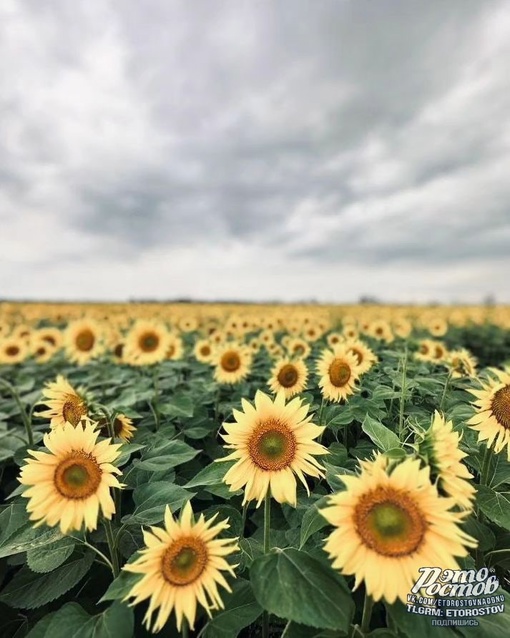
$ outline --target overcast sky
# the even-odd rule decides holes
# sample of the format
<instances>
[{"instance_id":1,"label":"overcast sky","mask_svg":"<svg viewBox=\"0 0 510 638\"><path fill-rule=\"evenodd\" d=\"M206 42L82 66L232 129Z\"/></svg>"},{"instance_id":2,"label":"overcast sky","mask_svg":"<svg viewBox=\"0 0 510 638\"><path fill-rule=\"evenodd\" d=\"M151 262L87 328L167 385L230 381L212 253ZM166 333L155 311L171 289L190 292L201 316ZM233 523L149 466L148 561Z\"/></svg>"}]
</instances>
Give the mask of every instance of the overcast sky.
<instances>
[{"instance_id":1,"label":"overcast sky","mask_svg":"<svg viewBox=\"0 0 510 638\"><path fill-rule=\"evenodd\" d=\"M82 0L0 0L0 298L125 300L139 298L356 301L362 294L395 301L479 301L489 294L510 303L510 1L502 0Z\"/></svg>"}]
</instances>

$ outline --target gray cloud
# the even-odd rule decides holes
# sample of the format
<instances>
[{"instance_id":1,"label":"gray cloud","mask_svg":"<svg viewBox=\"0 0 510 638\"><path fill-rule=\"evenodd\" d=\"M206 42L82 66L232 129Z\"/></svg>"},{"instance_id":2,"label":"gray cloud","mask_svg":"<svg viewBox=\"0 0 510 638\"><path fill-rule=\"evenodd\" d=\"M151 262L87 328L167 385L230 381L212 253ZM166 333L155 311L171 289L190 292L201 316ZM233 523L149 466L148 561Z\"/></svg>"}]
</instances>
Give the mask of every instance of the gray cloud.
<instances>
[{"instance_id":1,"label":"gray cloud","mask_svg":"<svg viewBox=\"0 0 510 638\"><path fill-rule=\"evenodd\" d=\"M69 3L6 0L0 8L0 219L4 231L0 240L0 296L75 296L72 280L80 278L84 296L105 298L137 295L172 296L351 299L381 291L370 270L385 278L386 289L420 297L469 298L491 292L510 302L510 285L490 273L510 264L510 186L507 178L510 167L510 14L504 0L433 0L346 1L258 3L111 0ZM347 289L328 288L331 275L349 270L355 277ZM165 272L153 290L142 288L158 269ZM405 269L414 276L407 284ZM444 269L440 284L436 269Z\"/></svg>"}]
</instances>

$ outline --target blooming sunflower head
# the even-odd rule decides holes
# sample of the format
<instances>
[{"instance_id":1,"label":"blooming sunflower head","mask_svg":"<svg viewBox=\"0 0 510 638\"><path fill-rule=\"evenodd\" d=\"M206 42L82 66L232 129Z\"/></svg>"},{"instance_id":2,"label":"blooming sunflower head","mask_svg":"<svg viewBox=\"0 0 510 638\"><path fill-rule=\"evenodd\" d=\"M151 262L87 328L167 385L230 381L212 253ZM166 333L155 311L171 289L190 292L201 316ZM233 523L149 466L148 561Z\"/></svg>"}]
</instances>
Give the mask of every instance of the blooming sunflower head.
<instances>
[{"instance_id":1,"label":"blooming sunflower head","mask_svg":"<svg viewBox=\"0 0 510 638\"><path fill-rule=\"evenodd\" d=\"M323 468L314 457L318 455L327 454L327 450L315 440L325 429L311 423L312 416L308 416L308 405L303 405L299 398L295 398L286 404L284 392L279 392L274 401L267 395L258 390L253 405L243 399L242 403L243 411L233 410L235 423L224 423L226 448L234 451L220 461L236 461L223 478L233 492L244 487L244 503L256 499L258 507L268 492L279 502L296 505L296 474L308 492L305 475L316 477L323 476Z\"/></svg>"},{"instance_id":2,"label":"blooming sunflower head","mask_svg":"<svg viewBox=\"0 0 510 638\"><path fill-rule=\"evenodd\" d=\"M382 598L392 604L397 598L406 603L408 594L419 575L419 569L427 564L443 568L459 569L455 556L467 556L467 547L475 547L477 542L460 528L463 513L452 511L456 501L439 495L436 486L430 482L428 467L421 468L419 459L408 458L390 470L389 465L379 459L364 463L359 476L340 476L347 489L330 497L329 505L320 512L335 528L325 543L325 549L333 562L333 567L348 575L355 575L355 589L364 580L367 593L376 601Z\"/></svg>"},{"instance_id":3,"label":"blooming sunflower head","mask_svg":"<svg viewBox=\"0 0 510 638\"><path fill-rule=\"evenodd\" d=\"M231 590L222 572L226 572L234 576L234 567L227 562L226 557L238 550L237 539L229 538L225 539L217 538L222 531L230 527L227 520L213 524L217 515L206 521L202 514L195 523L190 501L182 509L180 520L175 520L168 506L166 508L163 528L155 527L143 532L146 546L135 561L124 566L124 570L142 575L125 599L133 598L131 606L150 598L149 606L144 621L150 629L153 613L159 609L158 615L152 627L152 631L159 631L166 623L172 611L175 611L178 631L185 617L191 627L194 628L197 604L201 605L210 617L212 610L224 608L218 589L218 584L230 592Z\"/></svg>"},{"instance_id":4,"label":"blooming sunflower head","mask_svg":"<svg viewBox=\"0 0 510 638\"><path fill-rule=\"evenodd\" d=\"M26 458L26 464L22 467L19 482L28 488L21 494L28 499L27 510L30 514L30 520L37 521L37 525L45 523L50 526L59 525L62 533L81 529L83 525L90 530L96 529L100 508L105 518L110 519L116 510L110 491L111 487L122 487L115 475L122 473L112 464L119 455L120 444L113 444L108 440L97 442L99 434L92 424L87 424L74 426L67 422L62 427L45 434L44 443L48 452L28 450L32 458Z\"/></svg>"},{"instance_id":5,"label":"blooming sunflower head","mask_svg":"<svg viewBox=\"0 0 510 638\"><path fill-rule=\"evenodd\" d=\"M478 441L485 441L488 447L493 446L494 452L499 453L506 447L508 457L510 461L510 369L503 370L490 369L494 376L485 383L481 382L481 389L472 389L468 391L476 397L474 404L477 413L466 422L478 432Z\"/></svg>"},{"instance_id":6,"label":"blooming sunflower head","mask_svg":"<svg viewBox=\"0 0 510 638\"><path fill-rule=\"evenodd\" d=\"M242 346L234 342L228 342L223 345L219 346L215 349L213 362L215 366L214 373L214 378L218 383L229 384L236 384L246 378L250 371L252 362L252 353L250 349L245 346Z\"/></svg>"},{"instance_id":7,"label":"blooming sunflower head","mask_svg":"<svg viewBox=\"0 0 510 638\"><path fill-rule=\"evenodd\" d=\"M308 375L308 371L304 362L300 359L293 361L287 358L283 358L276 362L271 372L271 377L268 383L271 390L275 393L282 391L287 399L301 392L305 389Z\"/></svg>"},{"instance_id":8,"label":"blooming sunflower head","mask_svg":"<svg viewBox=\"0 0 510 638\"><path fill-rule=\"evenodd\" d=\"M323 351L317 363L316 369L320 377L319 384L324 398L336 402L344 400L355 391L355 384L359 377L359 367L355 355L347 350L344 344L331 349Z\"/></svg>"},{"instance_id":9,"label":"blooming sunflower head","mask_svg":"<svg viewBox=\"0 0 510 638\"><path fill-rule=\"evenodd\" d=\"M100 323L92 319L85 318L71 322L66 329L65 338L66 353L70 360L79 364L84 364L100 354L103 350L103 333Z\"/></svg>"}]
</instances>

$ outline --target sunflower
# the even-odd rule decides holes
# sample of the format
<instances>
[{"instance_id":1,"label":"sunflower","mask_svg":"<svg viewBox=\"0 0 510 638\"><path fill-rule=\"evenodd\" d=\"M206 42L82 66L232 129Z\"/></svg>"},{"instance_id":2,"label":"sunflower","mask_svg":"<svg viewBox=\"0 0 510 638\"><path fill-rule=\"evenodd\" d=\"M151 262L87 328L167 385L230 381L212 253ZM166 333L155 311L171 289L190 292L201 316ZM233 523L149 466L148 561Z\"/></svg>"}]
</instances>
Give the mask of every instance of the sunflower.
<instances>
[{"instance_id":1,"label":"sunflower","mask_svg":"<svg viewBox=\"0 0 510 638\"><path fill-rule=\"evenodd\" d=\"M15 364L20 363L26 359L30 351L27 342L24 338L17 338L10 336L2 341L0 344L0 364Z\"/></svg>"},{"instance_id":2,"label":"sunflower","mask_svg":"<svg viewBox=\"0 0 510 638\"><path fill-rule=\"evenodd\" d=\"M432 361L434 357L433 358L434 346L434 341L429 339L423 339L418 342L418 349L416 353L415 351L414 357L421 361Z\"/></svg>"},{"instance_id":3,"label":"sunflower","mask_svg":"<svg viewBox=\"0 0 510 638\"><path fill-rule=\"evenodd\" d=\"M496 375L485 384L481 381L482 389L472 389L468 391L476 397L474 405L477 409L475 414L466 423L479 432L478 441L485 441L488 447L493 446L495 452L499 454L506 446L508 459L510 462L510 367L503 371L490 367L491 372Z\"/></svg>"},{"instance_id":4,"label":"sunflower","mask_svg":"<svg viewBox=\"0 0 510 638\"><path fill-rule=\"evenodd\" d=\"M132 439L136 429L132 423L132 419L121 413L115 415L113 422L113 431L115 438L118 438L127 443ZM97 423L97 427L101 430L101 434L105 436L109 436L108 424L105 418L101 418Z\"/></svg>"},{"instance_id":5,"label":"sunflower","mask_svg":"<svg viewBox=\"0 0 510 638\"><path fill-rule=\"evenodd\" d=\"M215 366L214 374L214 378L218 383L231 384L238 383L246 378L251 369L252 355L251 350L244 346L232 342L228 342L222 346L216 347L213 362Z\"/></svg>"},{"instance_id":6,"label":"sunflower","mask_svg":"<svg viewBox=\"0 0 510 638\"><path fill-rule=\"evenodd\" d=\"M412 323L405 318L402 317L397 319L392 322L392 330L395 335L400 338L406 339L410 335L412 331Z\"/></svg>"},{"instance_id":7,"label":"sunflower","mask_svg":"<svg viewBox=\"0 0 510 638\"><path fill-rule=\"evenodd\" d=\"M342 332L342 336L347 339L357 339L359 336L359 332L355 325L349 324L348 324L343 327Z\"/></svg>"},{"instance_id":8,"label":"sunflower","mask_svg":"<svg viewBox=\"0 0 510 638\"><path fill-rule=\"evenodd\" d=\"M273 394L283 390L286 399L289 399L296 394L300 393L305 389L308 375L308 370L305 364L302 360L293 361L287 358L283 358L276 362L271 372L271 377L268 384Z\"/></svg>"},{"instance_id":9,"label":"sunflower","mask_svg":"<svg viewBox=\"0 0 510 638\"><path fill-rule=\"evenodd\" d=\"M288 352L290 356L294 356L299 357L305 359L310 355L311 349L309 345L305 340L298 337L290 339L286 347Z\"/></svg>"},{"instance_id":10,"label":"sunflower","mask_svg":"<svg viewBox=\"0 0 510 638\"><path fill-rule=\"evenodd\" d=\"M27 510L30 514L30 520L37 521L36 526L45 523L52 527L58 524L63 534L73 530L80 530L84 523L88 530L96 530L100 507L105 518L110 519L115 512L115 506L110 491L111 487L123 487L114 475L122 473L112 464L119 455L120 444L112 444L108 439L97 443L99 432L94 430L94 425L88 424L74 426L67 422L63 427L52 431L44 435L44 443L49 452L28 450L28 454L35 458L25 458L26 464L22 467L19 482L28 487L21 496L28 498Z\"/></svg>"},{"instance_id":11,"label":"sunflower","mask_svg":"<svg viewBox=\"0 0 510 638\"><path fill-rule=\"evenodd\" d=\"M477 361L466 348L449 352L445 360L446 364L451 371L452 377L457 378L469 376L472 377L476 376L476 369Z\"/></svg>"},{"instance_id":12,"label":"sunflower","mask_svg":"<svg viewBox=\"0 0 510 638\"><path fill-rule=\"evenodd\" d=\"M468 455L459 449L461 435L453 431L453 421L445 421L444 417L436 411L431 425L419 447L420 452L424 453L431 468L433 474L438 476L439 488L454 499L462 509L472 510L472 502L477 491L469 481L474 478L465 465L460 461Z\"/></svg>"},{"instance_id":13,"label":"sunflower","mask_svg":"<svg viewBox=\"0 0 510 638\"><path fill-rule=\"evenodd\" d=\"M319 384L323 397L331 401L338 402L345 399L350 395L354 393L355 387L355 383L359 378L359 368L356 357L353 353L348 352L344 346L337 346L332 350L324 350L321 355L317 363L317 371L320 376Z\"/></svg>"},{"instance_id":14,"label":"sunflower","mask_svg":"<svg viewBox=\"0 0 510 638\"><path fill-rule=\"evenodd\" d=\"M52 327L46 327L38 329L34 336L39 339L43 340L52 346L57 350L61 348L64 339L63 334L58 328Z\"/></svg>"},{"instance_id":15,"label":"sunflower","mask_svg":"<svg viewBox=\"0 0 510 638\"><path fill-rule=\"evenodd\" d=\"M168 348L167 346L166 358L170 360L178 360L182 359L184 351L183 341L182 341L181 337L169 332Z\"/></svg>"},{"instance_id":16,"label":"sunflower","mask_svg":"<svg viewBox=\"0 0 510 638\"><path fill-rule=\"evenodd\" d=\"M388 322L381 319L370 322L366 331L368 335L378 340L385 341L386 343L390 343L394 340L394 336L390 325Z\"/></svg>"},{"instance_id":17,"label":"sunflower","mask_svg":"<svg viewBox=\"0 0 510 638\"><path fill-rule=\"evenodd\" d=\"M57 428L63 426L67 422L74 426L78 425L82 419L87 419L88 415L88 410L86 402L83 396L74 389L68 381L62 375L58 375L55 382L49 382L42 391L43 397L42 403L50 409L34 414L51 420L50 424L51 428Z\"/></svg>"},{"instance_id":18,"label":"sunflower","mask_svg":"<svg viewBox=\"0 0 510 638\"><path fill-rule=\"evenodd\" d=\"M124 359L131 365L151 365L163 361L167 354L170 343L170 336L166 328L163 324L153 321L143 320L139 319L134 325L126 337L123 355Z\"/></svg>"},{"instance_id":19,"label":"sunflower","mask_svg":"<svg viewBox=\"0 0 510 638\"><path fill-rule=\"evenodd\" d=\"M420 468L420 459L407 458L390 472L382 458L371 463L365 462L359 476L339 476L347 489L330 497L329 505L320 512L335 528L326 541L325 549L333 561L333 567L348 575L355 575L355 589L364 580L367 594L376 601L383 598L391 605L397 598L405 603L409 592L419 575L419 569L424 566L435 566L445 569L459 569L455 556L467 556L467 547L476 547L477 542L460 528L465 513L452 511L455 504L454 499L439 496L437 489L430 481L428 467Z\"/></svg>"},{"instance_id":20,"label":"sunflower","mask_svg":"<svg viewBox=\"0 0 510 638\"><path fill-rule=\"evenodd\" d=\"M269 491L276 501L296 505L296 473L309 494L305 473L314 477L323 477L323 468L313 456L329 453L324 447L314 441L325 429L311 423L312 416L308 416L308 405L302 405L301 399L295 398L286 404L284 392L280 392L273 401L264 393L256 391L254 406L244 399L242 403L244 411L233 410L235 423L222 423L227 434L221 436L227 443L226 448L235 450L219 461L237 461L227 472L223 480L233 492L244 487L245 491L243 504L256 498L258 507Z\"/></svg>"},{"instance_id":21,"label":"sunflower","mask_svg":"<svg viewBox=\"0 0 510 638\"><path fill-rule=\"evenodd\" d=\"M56 351L56 347L49 344L49 342L44 340L40 338L31 339L30 346L30 351L35 360L39 363L45 363L52 358Z\"/></svg>"},{"instance_id":22,"label":"sunflower","mask_svg":"<svg viewBox=\"0 0 510 638\"><path fill-rule=\"evenodd\" d=\"M212 343L207 339L199 339L195 344L193 350L193 354L197 360L203 363L209 363L212 361L214 353Z\"/></svg>"},{"instance_id":23,"label":"sunflower","mask_svg":"<svg viewBox=\"0 0 510 638\"><path fill-rule=\"evenodd\" d=\"M344 335L337 332L332 332L327 336L326 340L328 344L328 346L332 348L340 344L345 340L345 336Z\"/></svg>"},{"instance_id":24,"label":"sunflower","mask_svg":"<svg viewBox=\"0 0 510 638\"><path fill-rule=\"evenodd\" d=\"M152 628L156 633L161 630L174 609L179 632L185 618L188 622L193 630L198 602L205 610L210 618L212 610L224 608L218 589L218 584L231 593L230 587L221 572L227 572L235 577L234 567L227 562L225 557L239 550L236 538L216 539L222 531L229 528L228 519L214 524L217 514L207 521L202 514L196 523L189 500L182 510L180 520L175 520L167 505L165 511L164 528L152 527L143 533L146 546L135 561L122 567L126 571L144 575L132 588L124 599L134 598L130 605L135 605L144 600L151 599L144 621L150 630L153 613L159 608L159 612Z\"/></svg>"},{"instance_id":25,"label":"sunflower","mask_svg":"<svg viewBox=\"0 0 510 638\"><path fill-rule=\"evenodd\" d=\"M87 318L74 321L69 324L66 330L65 337L65 342L66 354L70 360L81 365L86 363L103 352L101 325L97 321Z\"/></svg>"},{"instance_id":26,"label":"sunflower","mask_svg":"<svg viewBox=\"0 0 510 638\"><path fill-rule=\"evenodd\" d=\"M345 349L350 353L354 355L357 361L358 372L360 374L366 373L378 360L373 351L362 341L358 339L345 341L344 345Z\"/></svg>"}]
</instances>

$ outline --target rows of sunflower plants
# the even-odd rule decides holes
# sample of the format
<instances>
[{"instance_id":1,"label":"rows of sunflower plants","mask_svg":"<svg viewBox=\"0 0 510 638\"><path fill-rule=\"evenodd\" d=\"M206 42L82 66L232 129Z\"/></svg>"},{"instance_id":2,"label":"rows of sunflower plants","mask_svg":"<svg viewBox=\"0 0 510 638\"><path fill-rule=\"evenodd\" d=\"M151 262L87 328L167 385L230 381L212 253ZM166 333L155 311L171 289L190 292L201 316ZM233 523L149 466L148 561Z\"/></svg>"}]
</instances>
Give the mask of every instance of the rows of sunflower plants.
<instances>
[{"instance_id":1,"label":"rows of sunflower plants","mask_svg":"<svg viewBox=\"0 0 510 638\"><path fill-rule=\"evenodd\" d=\"M1 465L0 558L0 636L33 638L178 636L204 638L351 638L424 636L506 638L510 634L509 587L510 545L510 364L505 349L490 352L490 365L469 348L478 330L506 340L508 315L501 311L499 325L422 311L335 313L321 309L181 309L177 315L157 306L127 309L11 306L0 321L0 461Z\"/></svg>"}]
</instances>

